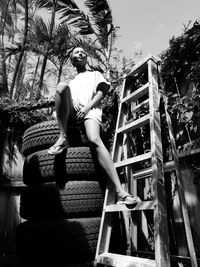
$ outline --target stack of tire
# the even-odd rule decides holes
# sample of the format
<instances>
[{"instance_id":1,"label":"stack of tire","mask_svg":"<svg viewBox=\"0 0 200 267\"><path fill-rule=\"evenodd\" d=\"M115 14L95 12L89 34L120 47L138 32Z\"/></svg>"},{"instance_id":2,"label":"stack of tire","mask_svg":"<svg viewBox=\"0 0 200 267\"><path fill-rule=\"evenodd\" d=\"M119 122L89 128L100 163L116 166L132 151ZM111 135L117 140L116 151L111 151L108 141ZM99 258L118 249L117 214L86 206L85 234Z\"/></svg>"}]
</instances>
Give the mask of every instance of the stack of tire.
<instances>
[{"instance_id":1,"label":"stack of tire","mask_svg":"<svg viewBox=\"0 0 200 267\"><path fill-rule=\"evenodd\" d=\"M55 264L69 264L89 262L93 262L96 249L103 203L105 184L105 176L101 173L94 157L91 152L84 130L81 126L69 126L67 130L70 147L58 155L51 155L47 152L49 147L55 143L59 135L57 121L53 120L39 123L32 126L26 130L23 137L22 150L25 159L23 169L23 181L26 186L21 194L20 207L20 216L25 219L18 227L16 233L16 253L17 259L20 264Z\"/></svg>"}]
</instances>

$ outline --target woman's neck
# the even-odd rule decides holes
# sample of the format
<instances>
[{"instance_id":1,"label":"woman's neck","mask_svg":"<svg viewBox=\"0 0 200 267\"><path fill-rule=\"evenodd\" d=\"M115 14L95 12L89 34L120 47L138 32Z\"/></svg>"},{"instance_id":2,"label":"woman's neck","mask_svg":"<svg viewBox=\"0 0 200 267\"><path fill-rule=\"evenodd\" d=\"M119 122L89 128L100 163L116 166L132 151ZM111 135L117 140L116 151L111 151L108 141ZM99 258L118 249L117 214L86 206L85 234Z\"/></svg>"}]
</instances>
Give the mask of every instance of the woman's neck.
<instances>
[{"instance_id":1,"label":"woman's neck","mask_svg":"<svg viewBox=\"0 0 200 267\"><path fill-rule=\"evenodd\" d=\"M82 73L87 71L86 67L79 67L81 68L77 68L77 73Z\"/></svg>"}]
</instances>

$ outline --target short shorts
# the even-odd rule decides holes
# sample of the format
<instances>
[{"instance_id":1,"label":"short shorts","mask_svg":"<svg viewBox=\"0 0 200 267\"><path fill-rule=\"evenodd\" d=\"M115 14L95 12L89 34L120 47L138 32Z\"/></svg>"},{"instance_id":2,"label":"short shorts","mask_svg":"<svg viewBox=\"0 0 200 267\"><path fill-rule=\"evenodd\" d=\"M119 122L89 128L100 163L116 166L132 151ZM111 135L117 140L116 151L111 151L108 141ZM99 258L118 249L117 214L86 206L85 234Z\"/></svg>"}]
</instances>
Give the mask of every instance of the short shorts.
<instances>
[{"instance_id":1,"label":"short shorts","mask_svg":"<svg viewBox=\"0 0 200 267\"><path fill-rule=\"evenodd\" d=\"M102 110L98 108L94 108L92 109L91 109L85 117L84 120L89 119L93 119L97 121L101 126L102 124Z\"/></svg>"},{"instance_id":2,"label":"short shorts","mask_svg":"<svg viewBox=\"0 0 200 267\"><path fill-rule=\"evenodd\" d=\"M102 125L102 110L98 108L94 108L90 110L89 111L86 116L85 116L83 121L81 121L79 122L76 118L76 111L74 110L73 114L71 114L69 118L68 123L70 125L82 124L84 120L88 119L93 119L99 123L101 127Z\"/></svg>"}]
</instances>

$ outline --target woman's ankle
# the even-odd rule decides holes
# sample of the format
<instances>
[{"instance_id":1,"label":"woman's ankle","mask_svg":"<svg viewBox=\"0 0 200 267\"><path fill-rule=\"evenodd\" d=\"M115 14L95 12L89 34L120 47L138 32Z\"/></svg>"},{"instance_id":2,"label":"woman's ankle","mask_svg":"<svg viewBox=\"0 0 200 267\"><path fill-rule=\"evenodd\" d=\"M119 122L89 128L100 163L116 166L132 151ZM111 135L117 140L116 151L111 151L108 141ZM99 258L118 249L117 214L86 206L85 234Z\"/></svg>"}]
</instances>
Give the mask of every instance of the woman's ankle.
<instances>
[{"instance_id":1,"label":"woman's ankle","mask_svg":"<svg viewBox=\"0 0 200 267\"><path fill-rule=\"evenodd\" d=\"M59 139L63 141L66 140L67 140L67 136L66 133L60 133Z\"/></svg>"},{"instance_id":2,"label":"woman's ankle","mask_svg":"<svg viewBox=\"0 0 200 267\"><path fill-rule=\"evenodd\" d=\"M124 190L122 191L116 191L117 196L118 198L122 198L130 194Z\"/></svg>"}]
</instances>

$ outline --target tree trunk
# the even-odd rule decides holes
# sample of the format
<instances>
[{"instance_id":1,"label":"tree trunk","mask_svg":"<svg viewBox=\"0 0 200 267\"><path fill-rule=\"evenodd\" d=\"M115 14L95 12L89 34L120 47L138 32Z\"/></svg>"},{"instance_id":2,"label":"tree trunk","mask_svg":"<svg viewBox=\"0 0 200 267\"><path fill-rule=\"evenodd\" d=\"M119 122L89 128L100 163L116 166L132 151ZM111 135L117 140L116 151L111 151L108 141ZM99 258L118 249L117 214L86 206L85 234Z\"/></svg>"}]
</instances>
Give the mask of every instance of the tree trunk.
<instances>
[{"instance_id":1,"label":"tree trunk","mask_svg":"<svg viewBox=\"0 0 200 267\"><path fill-rule=\"evenodd\" d=\"M50 46L50 44L49 42L47 49L45 57L44 55L43 63L42 65L40 78L38 91L37 94L36 100L39 100L41 96L41 92L43 84L44 75L45 71L48 58L48 54ZM49 39L51 40L53 32L55 21L56 5L56 0L53 0L52 12L51 19L50 30L49 35Z\"/></svg>"},{"instance_id":2,"label":"tree trunk","mask_svg":"<svg viewBox=\"0 0 200 267\"><path fill-rule=\"evenodd\" d=\"M7 79L6 64L5 60L4 43L4 31L6 24L6 17L7 15L10 2L11 1L7 1L7 4L5 8L4 13L1 19L1 33L0 50L0 97L6 96L8 93L8 86Z\"/></svg>"},{"instance_id":3,"label":"tree trunk","mask_svg":"<svg viewBox=\"0 0 200 267\"><path fill-rule=\"evenodd\" d=\"M0 47L0 52L1 50L0 55L0 98L7 95L8 94L8 90L7 75L6 70L5 55L2 47Z\"/></svg>"},{"instance_id":4,"label":"tree trunk","mask_svg":"<svg viewBox=\"0 0 200 267\"><path fill-rule=\"evenodd\" d=\"M37 72L39 67L40 61L40 56L38 56L37 63L35 69L33 80L30 92L30 99L31 101L34 97L34 93L32 92L34 92L34 88L36 79Z\"/></svg>"},{"instance_id":5,"label":"tree trunk","mask_svg":"<svg viewBox=\"0 0 200 267\"><path fill-rule=\"evenodd\" d=\"M17 76L22 59L24 54L26 41L27 41L28 29L28 0L25 0L25 17L24 32L24 36L22 45L22 49L19 56L17 64L15 68L15 71L13 77L11 86L10 91L10 95L12 99L13 97L13 100L16 94L16 92L14 92L14 88Z\"/></svg>"},{"instance_id":6,"label":"tree trunk","mask_svg":"<svg viewBox=\"0 0 200 267\"><path fill-rule=\"evenodd\" d=\"M17 76L15 88L16 88L15 98L17 102L20 100L20 96L23 95L23 89L24 91L23 84L26 70L27 62L27 55L25 52L24 55L23 60L20 65L18 74Z\"/></svg>"},{"instance_id":7,"label":"tree trunk","mask_svg":"<svg viewBox=\"0 0 200 267\"><path fill-rule=\"evenodd\" d=\"M60 64L58 76L58 79L57 84L59 84L62 72L63 66L63 64Z\"/></svg>"}]
</instances>

